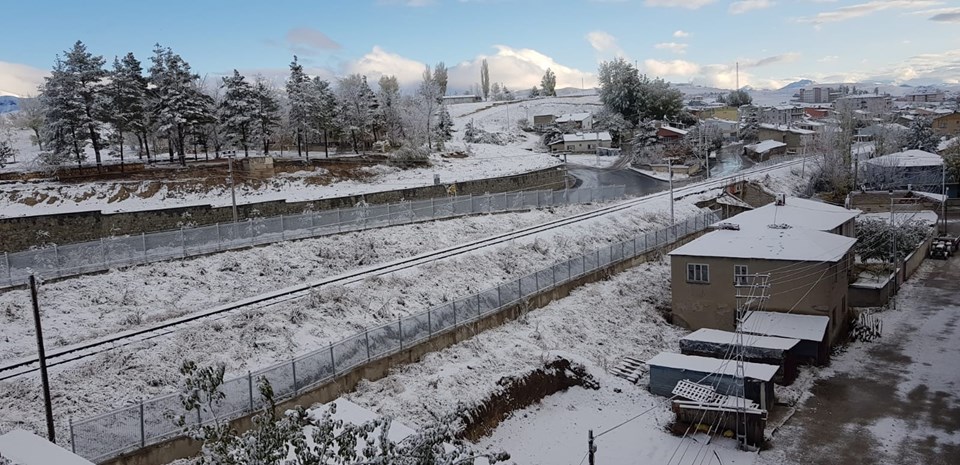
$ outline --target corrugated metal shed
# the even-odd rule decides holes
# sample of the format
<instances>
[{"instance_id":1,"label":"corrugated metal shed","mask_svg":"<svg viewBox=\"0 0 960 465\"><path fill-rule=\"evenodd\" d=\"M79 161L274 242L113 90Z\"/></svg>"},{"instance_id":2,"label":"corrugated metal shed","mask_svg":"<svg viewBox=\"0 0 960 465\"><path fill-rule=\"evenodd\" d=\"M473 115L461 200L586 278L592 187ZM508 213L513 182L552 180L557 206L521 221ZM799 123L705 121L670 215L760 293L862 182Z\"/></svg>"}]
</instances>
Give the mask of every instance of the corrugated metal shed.
<instances>
[{"instance_id":1,"label":"corrugated metal shed","mask_svg":"<svg viewBox=\"0 0 960 465\"><path fill-rule=\"evenodd\" d=\"M779 369L774 379L777 384L789 385L796 377L796 357L790 353L801 341L797 339L789 338L771 337L746 334L744 338L744 357L747 362L777 365ZM736 343L736 333L727 331L704 328L696 331L684 337L679 341L682 354L709 357L720 359L726 358L735 351Z\"/></svg>"},{"instance_id":2,"label":"corrugated metal shed","mask_svg":"<svg viewBox=\"0 0 960 465\"><path fill-rule=\"evenodd\" d=\"M714 386L718 394L745 397L758 403L763 409L774 403L774 396L772 380L778 370L778 366L748 362L744 364L746 383L746 393L744 393L740 379L735 377L736 365L733 361L704 357L663 352L648 361L650 382L649 389L654 394L670 397L675 386L683 379Z\"/></svg>"}]
</instances>

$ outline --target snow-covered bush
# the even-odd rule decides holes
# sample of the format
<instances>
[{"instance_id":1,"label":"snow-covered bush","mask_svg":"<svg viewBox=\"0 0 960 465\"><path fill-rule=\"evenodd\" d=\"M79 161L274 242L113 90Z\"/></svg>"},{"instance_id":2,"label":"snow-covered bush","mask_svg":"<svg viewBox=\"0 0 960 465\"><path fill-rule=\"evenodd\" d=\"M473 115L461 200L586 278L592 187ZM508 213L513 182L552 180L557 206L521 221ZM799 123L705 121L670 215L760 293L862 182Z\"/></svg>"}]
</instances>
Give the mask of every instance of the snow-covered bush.
<instances>
[{"instance_id":1,"label":"snow-covered bush","mask_svg":"<svg viewBox=\"0 0 960 465\"><path fill-rule=\"evenodd\" d=\"M226 420L216 416L226 395L222 391L224 367L199 367L190 361L183 363L180 401L188 414L177 419L177 423L189 436L203 443L199 460L200 465L233 465L250 464L271 465L292 464L357 465L362 464L431 465L460 465L473 464L475 459L482 457L492 464L509 459L509 455L502 452L475 454L457 437L462 426L456 415L440 418L433 424L397 443L389 439L391 418L380 418L357 425L333 418L337 406L331 405L318 415L299 407L278 415L272 387L263 376L256 380L264 408L252 419L252 427L241 434L234 431ZM203 426L187 426L186 417L195 418L194 411L214 420Z\"/></svg>"},{"instance_id":2,"label":"snow-covered bush","mask_svg":"<svg viewBox=\"0 0 960 465\"><path fill-rule=\"evenodd\" d=\"M424 147L415 147L408 145L406 145L401 147L391 154L391 160L397 162L402 166L429 164L430 149Z\"/></svg>"},{"instance_id":3,"label":"snow-covered bush","mask_svg":"<svg viewBox=\"0 0 960 465\"><path fill-rule=\"evenodd\" d=\"M478 143L500 145L505 145L513 139L506 137L499 133L492 133L476 126L472 122L468 122L465 126L463 140L467 143Z\"/></svg>"},{"instance_id":4,"label":"snow-covered bush","mask_svg":"<svg viewBox=\"0 0 960 465\"><path fill-rule=\"evenodd\" d=\"M895 246L896 260L902 260L916 249L926 238L930 231L930 227L920 221L910 220L897 224L893 227L886 221L874 218L865 218L857 221L857 243L854 250L864 263L871 261L891 261L891 251Z\"/></svg>"}]
</instances>

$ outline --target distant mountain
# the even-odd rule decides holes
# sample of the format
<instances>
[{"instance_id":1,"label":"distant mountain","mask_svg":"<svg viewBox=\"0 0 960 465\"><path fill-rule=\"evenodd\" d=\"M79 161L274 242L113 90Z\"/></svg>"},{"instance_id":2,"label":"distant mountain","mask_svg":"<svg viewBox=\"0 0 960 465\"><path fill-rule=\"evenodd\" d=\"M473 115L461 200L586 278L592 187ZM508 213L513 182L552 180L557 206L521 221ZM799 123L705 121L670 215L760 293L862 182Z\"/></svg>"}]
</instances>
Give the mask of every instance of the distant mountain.
<instances>
[{"instance_id":1,"label":"distant mountain","mask_svg":"<svg viewBox=\"0 0 960 465\"><path fill-rule=\"evenodd\" d=\"M779 91L798 90L814 84L816 82L808 79L802 79L797 81L796 81L785 86L779 89Z\"/></svg>"},{"instance_id":2,"label":"distant mountain","mask_svg":"<svg viewBox=\"0 0 960 465\"><path fill-rule=\"evenodd\" d=\"M0 114L5 113L16 111L19 109L18 103L19 99L17 97L9 96L0 96Z\"/></svg>"}]
</instances>

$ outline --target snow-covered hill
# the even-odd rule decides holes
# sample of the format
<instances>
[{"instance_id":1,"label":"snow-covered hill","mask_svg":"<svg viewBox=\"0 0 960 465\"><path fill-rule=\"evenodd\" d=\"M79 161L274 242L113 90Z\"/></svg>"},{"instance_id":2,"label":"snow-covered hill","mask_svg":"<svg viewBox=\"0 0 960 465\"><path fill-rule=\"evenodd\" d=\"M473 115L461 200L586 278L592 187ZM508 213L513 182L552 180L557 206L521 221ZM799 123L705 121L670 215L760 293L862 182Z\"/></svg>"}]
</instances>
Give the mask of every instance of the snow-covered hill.
<instances>
[{"instance_id":1,"label":"snow-covered hill","mask_svg":"<svg viewBox=\"0 0 960 465\"><path fill-rule=\"evenodd\" d=\"M11 95L4 95L3 92L0 92L0 114L5 113L16 111L19 109L18 103L19 99L18 97Z\"/></svg>"}]
</instances>

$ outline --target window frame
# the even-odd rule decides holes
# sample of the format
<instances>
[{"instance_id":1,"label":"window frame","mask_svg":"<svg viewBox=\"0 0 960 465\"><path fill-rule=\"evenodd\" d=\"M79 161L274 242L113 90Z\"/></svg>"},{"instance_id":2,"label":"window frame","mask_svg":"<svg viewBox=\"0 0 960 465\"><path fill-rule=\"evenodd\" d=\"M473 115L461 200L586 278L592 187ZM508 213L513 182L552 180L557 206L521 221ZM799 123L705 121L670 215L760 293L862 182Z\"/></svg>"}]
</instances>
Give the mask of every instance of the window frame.
<instances>
[{"instance_id":1,"label":"window frame","mask_svg":"<svg viewBox=\"0 0 960 465\"><path fill-rule=\"evenodd\" d=\"M749 271L748 265L744 265L734 264L734 285L749 285L748 281Z\"/></svg>"},{"instance_id":2,"label":"window frame","mask_svg":"<svg viewBox=\"0 0 960 465\"><path fill-rule=\"evenodd\" d=\"M687 263L686 282L694 284L710 284L710 275L709 264L695 263Z\"/></svg>"}]
</instances>

